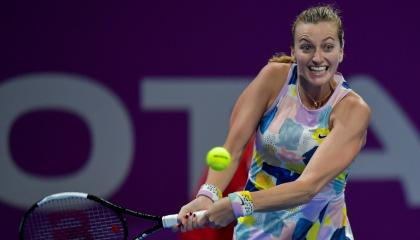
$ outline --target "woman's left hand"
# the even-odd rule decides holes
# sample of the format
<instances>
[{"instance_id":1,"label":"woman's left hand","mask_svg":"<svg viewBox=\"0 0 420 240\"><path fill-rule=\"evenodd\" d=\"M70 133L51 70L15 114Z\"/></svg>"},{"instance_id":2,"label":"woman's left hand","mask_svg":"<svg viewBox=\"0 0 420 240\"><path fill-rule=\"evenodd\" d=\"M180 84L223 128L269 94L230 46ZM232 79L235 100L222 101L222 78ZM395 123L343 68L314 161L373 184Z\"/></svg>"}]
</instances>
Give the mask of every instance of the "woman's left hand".
<instances>
[{"instance_id":1,"label":"woman's left hand","mask_svg":"<svg viewBox=\"0 0 420 240\"><path fill-rule=\"evenodd\" d=\"M202 218L198 219L198 223L197 221L198 226L206 226L218 228L228 226L233 220L234 222L235 218L231 204L228 198L226 197L225 197L216 202L207 210L205 214Z\"/></svg>"}]
</instances>

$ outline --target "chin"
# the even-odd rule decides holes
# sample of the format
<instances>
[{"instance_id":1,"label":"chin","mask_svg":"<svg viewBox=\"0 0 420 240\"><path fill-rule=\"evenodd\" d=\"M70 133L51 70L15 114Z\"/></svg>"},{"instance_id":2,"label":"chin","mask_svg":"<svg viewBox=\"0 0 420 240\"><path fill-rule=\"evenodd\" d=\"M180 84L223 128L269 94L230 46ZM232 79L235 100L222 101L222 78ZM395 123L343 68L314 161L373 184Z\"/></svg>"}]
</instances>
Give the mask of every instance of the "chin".
<instances>
[{"instance_id":1,"label":"chin","mask_svg":"<svg viewBox=\"0 0 420 240\"><path fill-rule=\"evenodd\" d=\"M333 74L332 74L328 72L320 75L321 74L314 74L311 72L309 72L304 75L307 82L311 83L313 85L317 86L321 86L327 83L333 78Z\"/></svg>"}]
</instances>

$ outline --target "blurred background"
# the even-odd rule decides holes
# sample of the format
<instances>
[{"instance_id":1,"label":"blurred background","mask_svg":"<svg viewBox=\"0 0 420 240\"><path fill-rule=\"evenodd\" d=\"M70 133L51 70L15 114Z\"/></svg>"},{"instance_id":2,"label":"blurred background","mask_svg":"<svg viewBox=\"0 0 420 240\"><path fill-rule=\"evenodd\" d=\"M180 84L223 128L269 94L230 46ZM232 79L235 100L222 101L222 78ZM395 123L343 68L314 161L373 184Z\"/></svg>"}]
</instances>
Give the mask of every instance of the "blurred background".
<instances>
[{"instance_id":1,"label":"blurred background","mask_svg":"<svg viewBox=\"0 0 420 240\"><path fill-rule=\"evenodd\" d=\"M25 210L44 195L65 191L82 191L101 196L126 207L155 214L175 213L188 201L205 169L204 158L207 150L213 146L223 144L230 111L236 98L275 52L290 52L291 24L299 12L319 1L164 1L3 1L0 10L0 211L4 239L17 239L19 222ZM347 188L348 213L355 237L359 239L420 239L420 234L416 228L420 220L420 188L415 184L419 181L420 161L420 115L418 110L420 38L417 2L405 0L384 2L354 0L331 2L342 10L345 34L345 59L339 69L352 86L372 106L373 114L366 147L354 163ZM178 239L177 235L169 231L156 233L151 239ZM139 227L138 222L130 221L130 229L134 234Z\"/></svg>"}]
</instances>

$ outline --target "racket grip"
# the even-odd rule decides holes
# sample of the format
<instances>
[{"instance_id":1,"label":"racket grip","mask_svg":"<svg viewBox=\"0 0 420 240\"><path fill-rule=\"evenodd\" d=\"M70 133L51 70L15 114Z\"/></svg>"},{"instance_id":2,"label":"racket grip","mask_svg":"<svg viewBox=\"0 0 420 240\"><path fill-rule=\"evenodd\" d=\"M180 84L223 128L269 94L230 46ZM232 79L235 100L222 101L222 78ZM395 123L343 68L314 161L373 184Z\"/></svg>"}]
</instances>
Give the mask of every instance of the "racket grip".
<instances>
[{"instance_id":1,"label":"racket grip","mask_svg":"<svg viewBox=\"0 0 420 240\"><path fill-rule=\"evenodd\" d=\"M177 225L178 223L178 214L173 214L171 215L167 215L162 217L162 223L164 228L170 228ZM199 218L203 217L206 211L205 210L201 210L194 213L195 214L197 218Z\"/></svg>"}]
</instances>

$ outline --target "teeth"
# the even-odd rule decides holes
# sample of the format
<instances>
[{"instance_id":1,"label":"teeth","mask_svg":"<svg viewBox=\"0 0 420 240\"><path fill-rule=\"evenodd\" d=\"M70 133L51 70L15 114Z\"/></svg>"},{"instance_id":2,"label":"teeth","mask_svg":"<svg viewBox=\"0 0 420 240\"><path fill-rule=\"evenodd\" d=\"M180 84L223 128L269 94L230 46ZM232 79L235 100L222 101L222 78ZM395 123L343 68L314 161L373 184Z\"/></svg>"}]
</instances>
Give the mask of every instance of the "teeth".
<instances>
[{"instance_id":1,"label":"teeth","mask_svg":"<svg viewBox=\"0 0 420 240\"><path fill-rule=\"evenodd\" d=\"M311 66L308 68L312 71L323 71L327 69L327 67L325 66Z\"/></svg>"}]
</instances>

